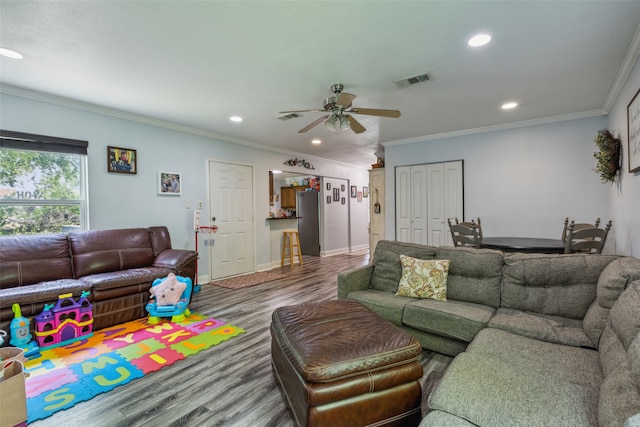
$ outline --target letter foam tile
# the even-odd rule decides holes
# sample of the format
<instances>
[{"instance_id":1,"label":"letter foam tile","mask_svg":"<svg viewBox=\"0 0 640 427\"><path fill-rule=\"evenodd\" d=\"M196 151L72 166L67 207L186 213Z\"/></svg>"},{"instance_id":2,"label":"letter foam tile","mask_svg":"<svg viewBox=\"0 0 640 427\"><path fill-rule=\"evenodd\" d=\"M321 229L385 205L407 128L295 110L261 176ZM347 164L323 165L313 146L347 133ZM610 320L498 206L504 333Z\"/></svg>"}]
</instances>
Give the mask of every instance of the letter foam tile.
<instances>
[{"instance_id":1,"label":"letter foam tile","mask_svg":"<svg viewBox=\"0 0 640 427\"><path fill-rule=\"evenodd\" d=\"M28 423L45 418L60 410L69 408L80 402L88 400L98 394L107 392L118 386L123 385L148 373L155 371L245 332L245 330L193 312L183 321L178 323L166 322L149 326L146 318L137 320L95 332L93 336L64 346L43 350L27 360L25 367L30 376L26 379Z\"/></svg>"}]
</instances>

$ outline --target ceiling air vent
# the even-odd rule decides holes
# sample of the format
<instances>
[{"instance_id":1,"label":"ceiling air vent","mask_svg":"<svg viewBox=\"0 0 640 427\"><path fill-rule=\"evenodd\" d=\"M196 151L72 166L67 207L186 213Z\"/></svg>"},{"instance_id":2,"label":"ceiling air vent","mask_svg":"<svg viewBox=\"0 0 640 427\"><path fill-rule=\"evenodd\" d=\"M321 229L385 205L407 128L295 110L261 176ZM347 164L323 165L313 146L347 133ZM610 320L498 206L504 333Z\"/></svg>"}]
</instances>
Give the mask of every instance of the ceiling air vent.
<instances>
[{"instance_id":1,"label":"ceiling air vent","mask_svg":"<svg viewBox=\"0 0 640 427\"><path fill-rule=\"evenodd\" d=\"M398 88L402 88L422 82L432 80L432 79L428 73L422 74L405 78L394 81L394 82Z\"/></svg>"},{"instance_id":2,"label":"ceiling air vent","mask_svg":"<svg viewBox=\"0 0 640 427\"><path fill-rule=\"evenodd\" d=\"M293 119L294 118L300 117L303 115L296 113L286 113L288 114L283 114L276 117L276 118L284 121L285 120Z\"/></svg>"}]
</instances>

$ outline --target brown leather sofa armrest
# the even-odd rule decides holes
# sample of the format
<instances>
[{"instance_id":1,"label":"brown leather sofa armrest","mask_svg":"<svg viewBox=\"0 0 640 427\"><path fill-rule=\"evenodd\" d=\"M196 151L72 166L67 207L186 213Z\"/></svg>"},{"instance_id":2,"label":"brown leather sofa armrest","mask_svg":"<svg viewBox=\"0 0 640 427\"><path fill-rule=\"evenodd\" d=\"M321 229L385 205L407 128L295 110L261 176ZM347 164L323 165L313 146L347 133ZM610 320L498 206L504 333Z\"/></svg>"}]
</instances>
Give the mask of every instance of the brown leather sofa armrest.
<instances>
[{"instance_id":1,"label":"brown leather sofa armrest","mask_svg":"<svg viewBox=\"0 0 640 427\"><path fill-rule=\"evenodd\" d=\"M155 259L153 263L153 267L160 267L169 268L178 272L179 272L186 266L196 260L198 255L196 251L176 249L166 249L159 254Z\"/></svg>"}]
</instances>

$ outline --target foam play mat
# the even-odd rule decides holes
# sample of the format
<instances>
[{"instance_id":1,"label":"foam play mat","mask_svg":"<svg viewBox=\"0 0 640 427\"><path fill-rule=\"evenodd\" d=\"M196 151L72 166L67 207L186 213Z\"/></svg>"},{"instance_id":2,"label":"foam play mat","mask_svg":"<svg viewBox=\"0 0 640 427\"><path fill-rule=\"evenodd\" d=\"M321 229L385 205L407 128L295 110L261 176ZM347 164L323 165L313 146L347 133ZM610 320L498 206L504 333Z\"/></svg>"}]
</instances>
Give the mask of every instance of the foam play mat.
<instances>
[{"instance_id":1,"label":"foam play mat","mask_svg":"<svg viewBox=\"0 0 640 427\"><path fill-rule=\"evenodd\" d=\"M47 417L60 410L69 408L80 402L88 400L97 395L108 391L204 350L245 332L240 328L193 312L183 322L173 323L168 321L153 325L147 324L147 317L94 332L93 336L67 345L48 349L43 347L39 354L33 355L24 365L29 376L26 381L28 422Z\"/></svg>"}]
</instances>

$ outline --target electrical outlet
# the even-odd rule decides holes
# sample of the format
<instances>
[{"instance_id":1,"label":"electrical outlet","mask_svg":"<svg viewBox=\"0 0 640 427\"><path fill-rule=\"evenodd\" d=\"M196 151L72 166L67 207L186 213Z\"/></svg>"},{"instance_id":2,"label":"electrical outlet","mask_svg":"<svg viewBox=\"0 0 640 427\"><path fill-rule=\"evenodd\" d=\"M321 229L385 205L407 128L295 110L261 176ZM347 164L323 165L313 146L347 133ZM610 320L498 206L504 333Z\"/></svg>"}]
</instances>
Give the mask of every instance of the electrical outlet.
<instances>
[{"instance_id":1,"label":"electrical outlet","mask_svg":"<svg viewBox=\"0 0 640 427\"><path fill-rule=\"evenodd\" d=\"M198 209L203 209L203 203L202 201L198 201Z\"/></svg>"}]
</instances>

